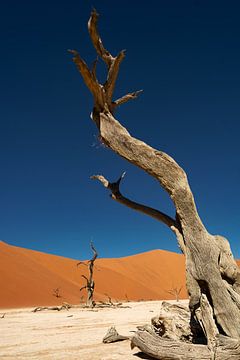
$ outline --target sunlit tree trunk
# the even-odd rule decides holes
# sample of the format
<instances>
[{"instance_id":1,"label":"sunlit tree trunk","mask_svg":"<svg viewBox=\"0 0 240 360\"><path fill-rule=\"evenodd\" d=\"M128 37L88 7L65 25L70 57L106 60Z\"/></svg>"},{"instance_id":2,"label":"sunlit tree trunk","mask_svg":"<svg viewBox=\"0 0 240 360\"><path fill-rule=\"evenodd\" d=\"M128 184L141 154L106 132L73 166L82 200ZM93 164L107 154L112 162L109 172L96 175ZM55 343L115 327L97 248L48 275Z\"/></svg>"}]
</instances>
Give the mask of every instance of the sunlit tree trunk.
<instances>
[{"instance_id":1,"label":"sunlit tree trunk","mask_svg":"<svg viewBox=\"0 0 240 360\"><path fill-rule=\"evenodd\" d=\"M199 322L205 335L207 345L201 345L187 344L180 342L175 345L158 336L154 337L147 332L136 333L132 341L133 346L138 346L141 350L158 359L240 359L240 273L232 254L228 241L221 236L209 234L199 216L186 174L173 158L161 151L153 148L142 141L131 136L125 127L121 125L114 115L118 106L130 100L137 98L139 91L127 94L117 100L113 100L113 93L119 70L120 65L125 56L122 50L115 58L105 49L99 35L97 27L98 14L93 10L88 23L89 34L98 56L105 62L108 70L107 78L104 84L100 84L96 75L97 60L91 70L76 50L70 50L73 55L73 60L82 76L85 83L93 96L94 104L91 116L98 129L101 141L119 155L140 168L156 179L159 183L168 193L174 204L176 212L175 219L160 211L134 201L123 196L119 187L124 174L115 182L110 182L102 175L93 176L111 191L112 199L133 209L144 213L167 225L176 235L180 247L185 256L187 285L189 296L189 306L191 313L191 318Z\"/></svg>"}]
</instances>

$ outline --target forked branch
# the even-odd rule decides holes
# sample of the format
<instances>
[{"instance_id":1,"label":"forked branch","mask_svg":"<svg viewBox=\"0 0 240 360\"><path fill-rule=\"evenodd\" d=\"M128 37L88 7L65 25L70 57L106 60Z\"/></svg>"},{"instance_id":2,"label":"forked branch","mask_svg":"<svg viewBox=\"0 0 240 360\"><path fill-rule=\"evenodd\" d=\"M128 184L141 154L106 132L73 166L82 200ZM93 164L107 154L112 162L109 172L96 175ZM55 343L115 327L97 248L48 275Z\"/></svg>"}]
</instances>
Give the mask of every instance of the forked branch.
<instances>
[{"instance_id":1,"label":"forked branch","mask_svg":"<svg viewBox=\"0 0 240 360\"><path fill-rule=\"evenodd\" d=\"M112 56L109 51L106 50L99 35L97 27L98 15L96 11L97 10L93 10L90 17L88 24L88 28L91 39L94 46L99 57L106 63L108 70L107 78L104 84L100 84L97 79L96 72L97 60L94 62L92 71L90 70L85 62L76 50L70 50L68 51L74 55L73 60L82 76L84 81L91 92L94 98L95 106L98 112L102 111L107 108L112 113L117 106L137 97L141 91L130 93L115 101L112 100L113 95L116 81L117 79L120 65L125 56L125 50L120 51L116 57Z\"/></svg>"},{"instance_id":2,"label":"forked branch","mask_svg":"<svg viewBox=\"0 0 240 360\"><path fill-rule=\"evenodd\" d=\"M125 175L125 171L117 181L112 183L107 180L104 176L100 175L95 175L90 178L92 179L96 179L100 181L103 185L104 187L108 188L111 192L111 198L116 201L130 208L145 214L163 223L169 227L174 227L180 230L179 227L178 223L172 218L166 214L160 211L142 204L133 201L123 196L120 191L120 184Z\"/></svg>"}]
</instances>

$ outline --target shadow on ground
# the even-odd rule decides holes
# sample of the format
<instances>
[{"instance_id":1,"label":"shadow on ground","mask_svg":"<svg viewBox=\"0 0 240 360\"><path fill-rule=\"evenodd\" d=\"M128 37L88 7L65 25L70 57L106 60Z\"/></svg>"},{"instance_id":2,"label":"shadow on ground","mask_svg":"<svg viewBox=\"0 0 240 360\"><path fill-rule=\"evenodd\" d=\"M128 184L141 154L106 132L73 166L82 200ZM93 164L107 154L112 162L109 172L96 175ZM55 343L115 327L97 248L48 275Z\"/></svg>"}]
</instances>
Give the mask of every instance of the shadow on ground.
<instances>
[{"instance_id":1,"label":"shadow on ground","mask_svg":"<svg viewBox=\"0 0 240 360\"><path fill-rule=\"evenodd\" d=\"M142 353L144 352L140 352L132 355L135 356L137 358L147 360L153 360L155 359L151 357L146 354Z\"/></svg>"}]
</instances>

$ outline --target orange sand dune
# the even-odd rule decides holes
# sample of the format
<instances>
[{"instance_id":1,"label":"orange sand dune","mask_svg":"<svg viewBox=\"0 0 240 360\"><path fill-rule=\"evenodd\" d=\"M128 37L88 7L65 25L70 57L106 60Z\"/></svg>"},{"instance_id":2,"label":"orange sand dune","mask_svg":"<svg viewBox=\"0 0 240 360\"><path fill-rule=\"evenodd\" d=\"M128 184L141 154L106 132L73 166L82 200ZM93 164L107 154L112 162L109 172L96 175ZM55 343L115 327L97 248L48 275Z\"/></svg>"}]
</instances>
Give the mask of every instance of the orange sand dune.
<instances>
[{"instance_id":1,"label":"orange sand dune","mask_svg":"<svg viewBox=\"0 0 240 360\"><path fill-rule=\"evenodd\" d=\"M27 249L12 246L0 241L0 287L1 291L0 302L0 307L5 308L60 304L65 301L74 304L78 304L81 300L84 301L86 296L85 292L79 292L79 288L85 285L84 280L81 276L82 274L87 275L87 267L83 266L77 267L77 261L72 259L47 254ZM95 288L95 300L107 300L107 294L114 300L130 300L173 299L174 297L167 292L173 288L182 288L180 298L186 298L184 257L182 255L161 250L155 250L149 252L122 258L106 259L97 259L95 269L94 277L96 285ZM59 288L61 297L57 298L53 293L55 288Z\"/></svg>"}]
</instances>

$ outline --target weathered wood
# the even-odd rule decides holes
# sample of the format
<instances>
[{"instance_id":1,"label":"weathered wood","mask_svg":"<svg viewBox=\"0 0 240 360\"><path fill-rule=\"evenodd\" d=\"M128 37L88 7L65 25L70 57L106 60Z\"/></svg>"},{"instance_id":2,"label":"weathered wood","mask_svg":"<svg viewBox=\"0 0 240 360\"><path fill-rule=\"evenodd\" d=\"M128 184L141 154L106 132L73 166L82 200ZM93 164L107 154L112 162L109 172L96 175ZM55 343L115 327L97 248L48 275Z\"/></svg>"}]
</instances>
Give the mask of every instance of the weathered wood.
<instances>
[{"instance_id":1,"label":"weathered wood","mask_svg":"<svg viewBox=\"0 0 240 360\"><path fill-rule=\"evenodd\" d=\"M167 360L240 360L240 344L239 340L226 337L221 335L216 338L216 346L214 352L211 351L207 345L201 345L183 342L160 337L152 334L146 331L139 331L135 333L131 341L131 348L137 347L143 352L152 357L156 359Z\"/></svg>"},{"instance_id":2,"label":"weathered wood","mask_svg":"<svg viewBox=\"0 0 240 360\"><path fill-rule=\"evenodd\" d=\"M204 338L202 338L201 330L197 322L193 324L190 321L190 313L187 306L179 304L172 304L167 302L163 302L160 309L160 314L151 320L152 328L147 325L143 327L138 327L139 331L135 333L131 341L131 347L137 346L142 351L152 357L158 359L176 360L205 359L213 360L240 359L240 343L239 339L233 339L218 334L218 331L212 319L212 310L210 305L207 300L206 296L202 295L201 306L196 313L196 315L204 330L208 343L207 345L192 343L200 340L204 343Z\"/></svg>"},{"instance_id":3,"label":"weathered wood","mask_svg":"<svg viewBox=\"0 0 240 360\"><path fill-rule=\"evenodd\" d=\"M162 337L174 340L178 340L191 341L192 339L192 332L190 324L190 313L188 307L183 305L173 304L167 302L163 302L160 308L159 315L152 318L151 323L153 327L156 334Z\"/></svg>"},{"instance_id":4,"label":"weathered wood","mask_svg":"<svg viewBox=\"0 0 240 360\"><path fill-rule=\"evenodd\" d=\"M167 338L163 338L159 336L150 334L149 332L143 331L139 331L135 333L131 341L131 349L137 347L143 352L152 357L156 359L167 360L210 360L210 352L206 345L195 345L188 343L182 342L178 340L172 340Z\"/></svg>"},{"instance_id":5,"label":"weathered wood","mask_svg":"<svg viewBox=\"0 0 240 360\"><path fill-rule=\"evenodd\" d=\"M104 337L102 341L104 342L102 343L111 343L125 340L129 340L129 337L127 336L123 336L119 334L114 326L110 328L109 328L106 335Z\"/></svg>"},{"instance_id":6,"label":"weathered wood","mask_svg":"<svg viewBox=\"0 0 240 360\"><path fill-rule=\"evenodd\" d=\"M100 181L104 187L109 189L111 192L111 198L116 201L132 209L145 214L163 223L169 227L176 235L179 247L184 254L185 250L185 246L181 229L180 225L177 219L174 219L168 215L158 210L153 208L131 200L122 195L120 191L120 185L121 181L125 175L125 171L116 182L110 182L102 175L95 175L91 176L91 179L96 179Z\"/></svg>"},{"instance_id":7,"label":"weathered wood","mask_svg":"<svg viewBox=\"0 0 240 360\"><path fill-rule=\"evenodd\" d=\"M165 224L169 227L174 227L178 228L179 226L176 220L167 215L160 211L142 204L138 203L135 202L125 197L121 194L119 186L122 179L125 175L125 171L117 181L112 183L107 180L103 175L95 175L91 176L91 179L96 179L98 180L102 183L104 187L108 188L111 192L111 197L116 201L130 208L143 213Z\"/></svg>"},{"instance_id":8,"label":"weathered wood","mask_svg":"<svg viewBox=\"0 0 240 360\"><path fill-rule=\"evenodd\" d=\"M195 312L197 318L204 332L207 339L208 345L213 352L216 346L216 337L219 333L219 332L215 323L213 319L213 313L212 308L209 303L206 295L202 293L200 301L200 306Z\"/></svg>"},{"instance_id":9,"label":"weathered wood","mask_svg":"<svg viewBox=\"0 0 240 360\"><path fill-rule=\"evenodd\" d=\"M72 307L71 305L67 303L63 303L63 305L59 306L53 306L49 307L45 306L36 307L32 312L37 312L45 310L53 310L55 311L68 310Z\"/></svg>"},{"instance_id":10,"label":"weathered wood","mask_svg":"<svg viewBox=\"0 0 240 360\"><path fill-rule=\"evenodd\" d=\"M218 335L216 339L216 348L215 359L213 360L239 360L240 358L240 343L239 339L230 338L225 336L219 335Z\"/></svg>"},{"instance_id":11,"label":"weathered wood","mask_svg":"<svg viewBox=\"0 0 240 360\"><path fill-rule=\"evenodd\" d=\"M121 51L118 56L114 57L104 48L97 29L98 14L94 11L91 15L88 25L91 39L98 54L106 64L108 72L105 84L100 84L76 51L74 49L74 60L87 86L94 96L94 108L91 116L100 132L101 141L120 156L143 170L156 179L168 193L175 207L176 213L174 220L161 212L123 197L119 190L119 183L111 183L100 175L96 176L105 186L111 190L113 199L129 207L147 214L167 224L175 233L181 248L186 258L186 270L187 286L190 300L191 320L197 317L206 335L209 349L199 345L203 356L214 353L219 333L236 339L240 339L240 318L239 299L237 295L240 295L240 272L233 258L228 241L220 236L210 234L200 219L186 174L176 161L167 154L153 148L142 141L131 136L127 130L113 115L115 108L119 105L138 96L138 92L128 94L115 101L112 99L120 64L125 54ZM172 357L178 359L190 359L196 351L195 345L183 344L181 357ZM169 344L164 342L162 347L168 348Z\"/></svg>"},{"instance_id":12,"label":"weathered wood","mask_svg":"<svg viewBox=\"0 0 240 360\"><path fill-rule=\"evenodd\" d=\"M226 281L224 281L224 284L228 291L232 299L236 305L239 309L240 311L240 297L239 293L235 291L231 285Z\"/></svg>"}]
</instances>

